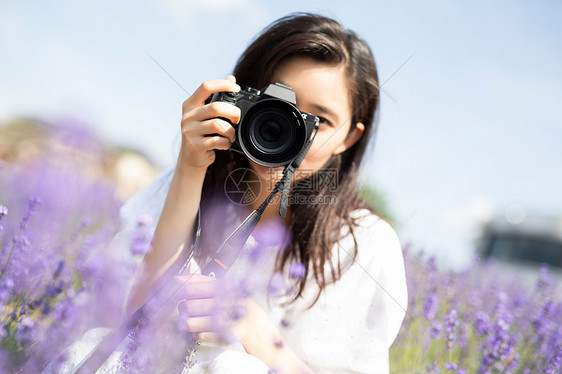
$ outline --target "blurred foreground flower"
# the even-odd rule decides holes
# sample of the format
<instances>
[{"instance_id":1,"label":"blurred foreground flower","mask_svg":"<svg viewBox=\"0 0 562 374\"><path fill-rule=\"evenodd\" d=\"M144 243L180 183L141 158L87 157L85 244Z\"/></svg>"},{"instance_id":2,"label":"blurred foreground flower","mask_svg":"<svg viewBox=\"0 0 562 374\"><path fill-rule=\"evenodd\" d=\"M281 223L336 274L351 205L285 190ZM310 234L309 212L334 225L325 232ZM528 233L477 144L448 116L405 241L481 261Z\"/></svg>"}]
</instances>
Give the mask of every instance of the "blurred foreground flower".
<instances>
[{"instance_id":1,"label":"blurred foreground flower","mask_svg":"<svg viewBox=\"0 0 562 374\"><path fill-rule=\"evenodd\" d=\"M152 217L140 216L128 244L123 248L108 245L119 228L118 209L121 203L112 186L85 176L80 166L67 161L63 170L40 158L17 167L6 164L0 166L0 371L37 373L55 358L54 369L63 364L66 357L58 355L94 327L114 327L121 319L127 290L143 255L150 251ZM462 272L440 272L433 257L428 259L405 248L404 254L410 299L407 316L390 354L391 373L559 373L562 361L562 305L557 284L546 267L540 269L536 286L531 292L515 283L498 282L493 264L475 261L472 267ZM157 331L140 329L133 334L119 360L119 370L126 372L179 372L185 363L186 347L176 343L185 339L175 323ZM270 247L287 240L285 229L272 223L263 231L254 233L255 238L248 249L248 264L252 269L259 268ZM307 276L304 264L295 261L288 269L288 277L277 272L266 285L273 296L282 296L291 293L290 281ZM236 282L237 294L244 298L261 285L249 275ZM287 309L286 315L280 322L285 329L291 327L291 310ZM242 318L245 310L238 308L232 311L231 319Z\"/></svg>"}]
</instances>

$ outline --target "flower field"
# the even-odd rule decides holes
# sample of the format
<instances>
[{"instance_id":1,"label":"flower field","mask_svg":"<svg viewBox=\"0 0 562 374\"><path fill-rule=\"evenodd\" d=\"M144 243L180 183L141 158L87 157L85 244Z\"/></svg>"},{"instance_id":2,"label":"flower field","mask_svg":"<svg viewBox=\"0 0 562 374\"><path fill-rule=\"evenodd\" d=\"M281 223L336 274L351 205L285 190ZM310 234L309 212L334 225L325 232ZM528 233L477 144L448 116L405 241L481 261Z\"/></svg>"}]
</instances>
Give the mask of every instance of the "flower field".
<instances>
[{"instance_id":1,"label":"flower field","mask_svg":"<svg viewBox=\"0 0 562 374\"><path fill-rule=\"evenodd\" d=\"M54 360L54 371L66 358L58 355L86 331L94 327L110 324L112 316L120 315L127 283L135 270L134 262L111 251L108 245L119 228L118 211L121 201L115 198L113 187L84 176L79 167L73 168L67 165L63 169L39 161L18 167L4 165L0 170L0 346L0 372L37 373ZM538 280L533 290L523 289L514 277L513 282L497 281L493 265L476 262L463 272L442 272L437 269L435 260L404 247L409 296L408 312L398 337L390 352L391 373L560 373L562 358L562 306L557 285L544 267L537 273ZM148 249L149 237L144 233L142 220L130 246L131 257L143 255Z\"/></svg>"},{"instance_id":2,"label":"flower field","mask_svg":"<svg viewBox=\"0 0 562 374\"><path fill-rule=\"evenodd\" d=\"M438 272L434 258L427 258L421 253L413 254L409 248L404 248L409 297L409 309L399 334L390 351L391 373L522 373L526 374L545 373L552 374L561 372L562 356L562 305L559 286L550 275L548 268L543 266L537 273L537 281L533 289L521 285L515 273L510 280L499 281L498 270L493 262L481 263L476 255L471 267L461 272Z\"/></svg>"}]
</instances>

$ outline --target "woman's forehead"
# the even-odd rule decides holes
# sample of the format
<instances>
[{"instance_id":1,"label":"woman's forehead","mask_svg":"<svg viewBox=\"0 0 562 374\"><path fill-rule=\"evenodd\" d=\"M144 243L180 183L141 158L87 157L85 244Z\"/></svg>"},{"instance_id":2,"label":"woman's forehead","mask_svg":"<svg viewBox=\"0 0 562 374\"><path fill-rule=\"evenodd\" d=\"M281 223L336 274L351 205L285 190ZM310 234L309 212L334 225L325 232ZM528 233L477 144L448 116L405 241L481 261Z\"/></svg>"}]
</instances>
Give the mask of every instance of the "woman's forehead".
<instances>
[{"instance_id":1,"label":"woman's forehead","mask_svg":"<svg viewBox=\"0 0 562 374\"><path fill-rule=\"evenodd\" d=\"M278 82L289 86L295 91L297 99L297 106L313 107L327 114L330 113L339 117L343 117L348 116L351 112L351 108L347 86L347 79L344 66L325 63L303 56L296 56L286 60L275 70L272 78L272 82Z\"/></svg>"}]
</instances>

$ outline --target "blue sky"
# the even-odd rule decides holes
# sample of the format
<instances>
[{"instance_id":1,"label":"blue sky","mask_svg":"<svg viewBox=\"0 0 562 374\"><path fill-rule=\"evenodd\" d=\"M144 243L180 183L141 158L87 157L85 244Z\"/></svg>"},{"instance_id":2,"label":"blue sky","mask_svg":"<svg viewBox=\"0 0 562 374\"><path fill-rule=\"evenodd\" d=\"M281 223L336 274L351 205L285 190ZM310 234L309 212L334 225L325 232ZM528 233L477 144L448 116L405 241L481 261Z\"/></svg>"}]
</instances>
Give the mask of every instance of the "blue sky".
<instances>
[{"instance_id":1,"label":"blue sky","mask_svg":"<svg viewBox=\"0 0 562 374\"><path fill-rule=\"evenodd\" d=\"M494 214L501 215L508 206L519 205L529 214L560 216L562 205L562 112L559 105L562 101L562 3L555 1L431 1L368 1L146 0L133 2L65 1L38 2L24 1L4 1L0 3L0 121L23 115L55 121L71 118L90 125L100 137L112 143L132 146L147 153L160 166L173 164L178 143L179 120L185 92L156 65L149 53L190 93L204 80L227 76L241 53L256 33L273 20L294 11L313 11L332 16L361 35L373 49L382 83L395 73L383 86L378 136L361 178L384 194L396 219L400 238L439 256L441 263L460 266L467 262L480 221ZM397 73L398 66L413 56Z\"/></svg>"}]
</instances>

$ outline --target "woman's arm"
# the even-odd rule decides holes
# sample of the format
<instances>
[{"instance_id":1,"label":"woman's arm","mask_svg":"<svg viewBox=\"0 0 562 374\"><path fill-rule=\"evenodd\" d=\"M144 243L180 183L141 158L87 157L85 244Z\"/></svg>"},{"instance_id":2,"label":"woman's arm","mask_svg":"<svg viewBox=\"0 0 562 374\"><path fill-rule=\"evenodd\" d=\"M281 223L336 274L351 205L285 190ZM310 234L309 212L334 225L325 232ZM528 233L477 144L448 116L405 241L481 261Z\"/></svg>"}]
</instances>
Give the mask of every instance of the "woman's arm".
<instances>
[{"instance_id":1,"label":"woman's arm","mask_svg":"<svg viewBox=\"0 0 562 374\"><path fill-rule=\"evenodd\" d=\"M154 282L173 265L180 255L183 248L183 244L190 241L200 201L201 190L206 170L181 166L178 162L162 212L151 243L153 249L144 257L141 275L134 285L128 305L128 311L132 312L142 305L147 298L156 291L157 286Z\"/></svg>"},{"instance_id":2,"label":"woman's arm","mask_svg":"<svg viewBox=\"0 0 562 374\"><path fill-rule=\"evenodd\" d=\"M133 286L127 309L128 314L140 307L159 286L156 281L173 269L172 265L177 261L180 256L184 243L189 243L200 203L202 188L208 166L214 162L215 156L214 149L229 149L235 138L234 128L227 122L216 117L225 118L236 124L239 120L240 109L227 103L218 103L205 104L205 100L215 92L240 90L232 75L227 79L204 82L183 104L181 126L182 144L174 174L163 209L152 240L152 250L144 257L142 273Z\"/></svg>"}]
</instances>

